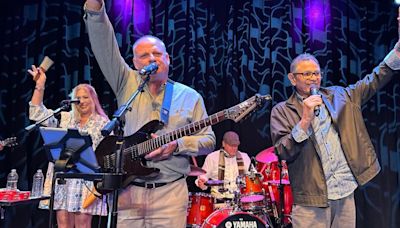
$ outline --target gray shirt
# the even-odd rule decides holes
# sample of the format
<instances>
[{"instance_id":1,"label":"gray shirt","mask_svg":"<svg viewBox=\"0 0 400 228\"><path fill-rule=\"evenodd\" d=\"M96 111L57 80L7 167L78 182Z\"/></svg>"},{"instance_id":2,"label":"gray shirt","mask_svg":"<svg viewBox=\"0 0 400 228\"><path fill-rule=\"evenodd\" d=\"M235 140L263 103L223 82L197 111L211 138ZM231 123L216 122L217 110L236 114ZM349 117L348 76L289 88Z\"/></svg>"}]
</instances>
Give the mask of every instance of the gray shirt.
<instances>
[{"instance_id":1,"label":"gray shirt","mask_svg":"<svg viewBox=\"0 0 400 228\"><path fill-rule=\"evenodd\" d=\"M112 26L105 11L103 3L102 9L98 12L90 11L85 8L85 21L89 35L90 42L97 61L105 77L116 95L119 105L124 104L130 96L138 87L142 80L137 71L130 68L125 62L120 53L119 49ZM156 162L148 161L146 166L160 168L160 175L153 182L170 182L188 173L190 169L188 155L206 154L214 150L215 143L215 136L210 126L201 130L192 136L185 136L177 140L179 150L168 159ZM200 94L194 90L180 83L174 82L173 91L168 124L165 128L155 133L159 135L169 132L193 122L201 120L208 117L203 100ZM131 135L151 120L160 120L160 110L163 101L165 88L155 97L151 95L146 84L143 93L140 93L132 103L132 111L127 112L126 116L125 135Z\"/></svg>"}]
</instances>

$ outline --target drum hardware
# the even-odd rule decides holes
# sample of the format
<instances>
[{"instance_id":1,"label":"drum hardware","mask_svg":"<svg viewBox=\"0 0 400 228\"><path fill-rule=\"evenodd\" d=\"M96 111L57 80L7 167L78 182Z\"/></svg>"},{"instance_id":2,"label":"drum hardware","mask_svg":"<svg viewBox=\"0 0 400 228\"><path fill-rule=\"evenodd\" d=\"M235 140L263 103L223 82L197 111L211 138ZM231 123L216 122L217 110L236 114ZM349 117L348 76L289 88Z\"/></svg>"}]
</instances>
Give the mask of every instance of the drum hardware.
<instances>
[{"instance_id":1,"label":"drum hardware","mask_svg":"<svg viewBox=\"0 0 400 228\"><path fill-rule=\"evenodd\" d=\"M284 219L285 201L284 190L284 186L283 176L285 172L286 176L288 175L287 168L285 166L286 170L287 171L283 171L284 167L284 166L283 163L286 166L286 162L282 160L280 156L279 155L278 151L274 148L274 152L278 159L279 180L279 182L278 189L280 198L279 213L277 219L276 217L276 222L278 226L279 227L283 227L285 226Z\"/></svg>"},{"instance_id":2,"label":"drum hardware","mask_svg":"<svg viewBox=\"0 0 400 228\"><path fill-rule=\"evenodd\" d=\"M273 208L271 208L274 218L279 218L277 206L274 193L272 189L272 186L269 185L268 188L271 200L271 207Z\"/></svg>"},{"instance_id":3,"label":"drum hardware","mask_svg":"<svg viewBox=\"0 0 400 228\"><path fill-rule=\"evenodd\" d=\"M256 157L257 165L256 164L257 169L264 177L262 185L266 193L267 201L270 208L270 213L271 217L275 218L275 223L277 227L285 227L290 224L290 216L292 208L293 202L293 198L290 185L289 176L287 165L285 159L283 161L273 146L258 153Z\"/></svg>"}]
</instances>

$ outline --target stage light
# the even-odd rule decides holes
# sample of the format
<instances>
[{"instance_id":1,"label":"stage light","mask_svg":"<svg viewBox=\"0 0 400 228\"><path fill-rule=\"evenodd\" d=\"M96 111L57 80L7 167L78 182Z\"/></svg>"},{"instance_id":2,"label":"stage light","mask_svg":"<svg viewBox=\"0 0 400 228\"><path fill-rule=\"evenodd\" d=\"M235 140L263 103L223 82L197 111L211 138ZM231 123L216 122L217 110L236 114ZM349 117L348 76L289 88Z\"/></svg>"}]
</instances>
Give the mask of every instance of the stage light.
<instances>
[{"instance_id":1,"label":"stage light","mask_svg":"<svg viewBox=\"0 0 400 228\"><path fill-rule=\"evenodd\" d=\"M394 3L398 5L400 5L400 0L395 0Z\"/></svg>"}]
</instances>

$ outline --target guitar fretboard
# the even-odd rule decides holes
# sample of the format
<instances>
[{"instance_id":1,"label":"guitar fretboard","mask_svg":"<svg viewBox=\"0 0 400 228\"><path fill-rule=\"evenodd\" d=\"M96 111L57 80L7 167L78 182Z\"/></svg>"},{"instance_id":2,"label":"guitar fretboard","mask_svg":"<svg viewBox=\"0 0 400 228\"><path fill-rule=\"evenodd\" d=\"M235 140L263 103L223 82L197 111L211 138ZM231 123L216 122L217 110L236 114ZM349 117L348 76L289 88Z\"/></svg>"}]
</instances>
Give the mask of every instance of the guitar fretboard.
<instances>
[{"instance_id":1,"label":"guitar fretboard","mask_svg":"<svg viewBox=\"0 0 400 228\"><path fill-rule=\"evenodd\" d=\"M214 114L202 120L191 123L175 130L158 137L154 138L132 146L128 148L124 149L124 154L129 152L133 159L137 158L150 152L168 143L183 137L186 136L191 135L201 130L206 127L216 124L226 119L226 115L225 114L226 110Z\"/></svg>"}]
</instances>

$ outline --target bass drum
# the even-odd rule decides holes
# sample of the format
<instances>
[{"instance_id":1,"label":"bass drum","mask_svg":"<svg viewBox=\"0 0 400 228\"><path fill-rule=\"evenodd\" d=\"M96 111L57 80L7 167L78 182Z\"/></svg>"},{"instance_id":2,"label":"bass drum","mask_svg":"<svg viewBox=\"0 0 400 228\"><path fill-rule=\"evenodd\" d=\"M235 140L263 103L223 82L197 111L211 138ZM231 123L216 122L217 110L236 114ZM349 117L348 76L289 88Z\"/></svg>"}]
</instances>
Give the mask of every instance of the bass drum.
<instances>
[{"instance_id":1,"label":"bass drum","mask_svg":"<svg viewBox=\"0 0 400 228\"><path fill-rule=\"evenodd\" d=\"M233 211L232 208L224 208L215 211L205 220L201 227L204 228L223 228L246 227L254 227L260 228L271 227L258 217L249 213L240 211Z\"/></svg>"}]
</instances>

